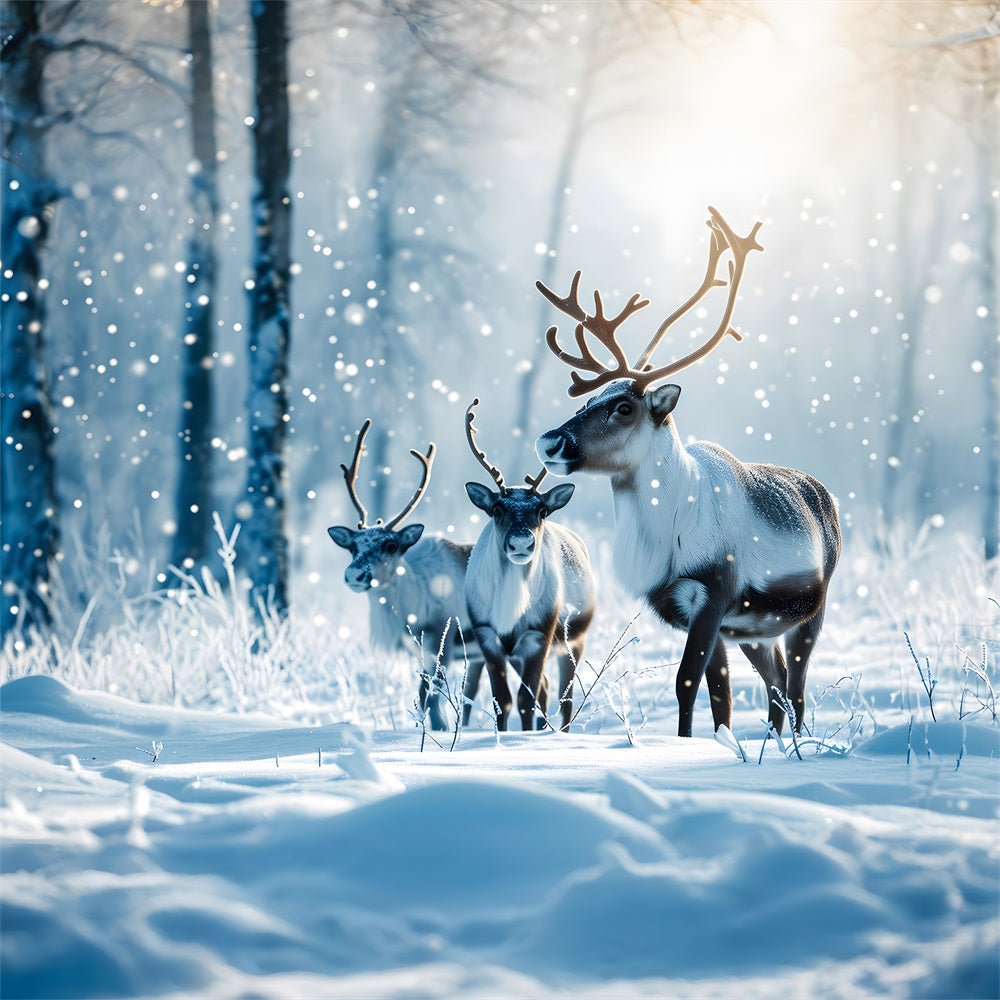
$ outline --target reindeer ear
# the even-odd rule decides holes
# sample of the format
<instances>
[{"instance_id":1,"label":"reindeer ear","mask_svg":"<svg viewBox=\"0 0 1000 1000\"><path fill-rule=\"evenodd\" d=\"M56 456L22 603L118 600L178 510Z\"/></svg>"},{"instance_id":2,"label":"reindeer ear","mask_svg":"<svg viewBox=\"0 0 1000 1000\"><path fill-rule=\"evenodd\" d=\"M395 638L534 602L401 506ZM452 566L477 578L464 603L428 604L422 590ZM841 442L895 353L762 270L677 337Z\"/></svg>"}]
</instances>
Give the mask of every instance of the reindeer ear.
<instances>
[{"instance_id":1,"label":"reindeer ear","mask_svg":"<svg viewBox=\"0 0 1000 1000\"><path fill-rule=\"evenodd\" d=\"M333 526L328 528L328 533L336 545L349 550L356 532L351 529L343 526Z\"/></svg>"},{"instance_id":2,"label":"reindeer ear","mask_svg":"<svg viewBox=\"0 0 1000 1000\"><path fill-rule=\"evenodd\" d=\"M673 384L666 384L649 391L645 394L653 419L658 425L662 425L675 407L681 393L680 386Z\"/></svg>"},{"instance_id":3,"label":"reindeer ear","mask_svg":"<svg viewBox=\"0 0 1000 1000\"><path fill-rule=\"evenodd\" d=\"M571 498L575 490L575 485L572 483L565 483L555 487L543 495L542 499L545 506L550 513L558 510L565 506Z\"/></svg>"},{"instance_id":4,"label":"reindeer ear","mask_svg":"<svg viewBox=\"0 0 1000 1000\"><path fill-rule=\"evenodd\" d=\"M475 506L487 513L491 513L494 505L499 498L499 495L487 487L475 482L469 482L465 484L467 493L470 499Z\"/></svg>"},{"instance_id":5,"label":"reindeer ear","mask_svg":"<svg viewBox=\"0 0 1000 1000\"><path fill-rule=\"evenodd\" d=\"M399 531L399 543L401 552L405 551L417 542L420 538L424 530L424 524L412 524L404 528Z\"/></svg>"}]
</instances>

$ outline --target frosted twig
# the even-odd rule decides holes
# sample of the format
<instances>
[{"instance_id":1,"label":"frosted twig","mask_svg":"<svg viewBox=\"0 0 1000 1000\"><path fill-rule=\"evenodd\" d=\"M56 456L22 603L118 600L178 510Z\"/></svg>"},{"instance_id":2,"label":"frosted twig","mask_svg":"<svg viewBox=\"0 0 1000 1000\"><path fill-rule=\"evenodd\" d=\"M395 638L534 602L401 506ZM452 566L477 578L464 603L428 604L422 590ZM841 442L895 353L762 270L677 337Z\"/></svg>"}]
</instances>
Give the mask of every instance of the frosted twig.
<instances>
[{"instance_id":1,"label":"frosted twig","mask_svg":"<svg viewBox=\"0 0 1000 1000\"><path fill-rule=\"evenodd\" d=\"M151 758L150 763L155 763L161 754L163 749L163 745L162 741L157 741L151 741L152 751L139 747L135 747L136 750L145 754Z\"/></svg>"},{"instance_id":2,"label":"frosted twig","mask_svg":"<svg viewBox=\"0 0 1000 1000\"><path fill-rule=\"evenodd\" d=\"M937 722L933 704L933 692L937 684L937 679L933 678L929 658L925 658L926 666L926 675L915 652L909 636L904 630L904 636L911 655L917 667L921 682L927 694L932 721Z\"/></svg>"},{"instance_id":3,"label":"frosted twig","mask_svg":"<svg viewBox=\"0 0 1000 1000\"><path fill-rule=\"evenodd\" d=\"M795 710L790 700L783 691L776 686L771 686L775 696L772 700L772 703L783 709L789 721L791 730L791 737L794 751L799 760L803 760L799 747L797 729L797 718Z\"/></svg>"},{"instance_id":4,"label":"frosted twig","mask_svg":"<svg viewBox=\"0 0 1000 1000\"><path fill-rule=\"evenodd\" d=\"M625 641L625 637L640 615L636 614L620 634L608 655L599 669L594 668L588 659L584 661L594 674L594 679L587 687L580 677L579 673L575 673L575 679L579 683L582 693L580 701L570 720L571 724L575 722L591 694L595 689L606 671L622 652L631 645L639 641L637 636L633 636Z\"/></svg>"},{"instance_id":5,"label":"frosted twig","mask_svg":"<svg viewBox=\"0 0 1000 1000\"><path fill-rule=\"evenodd\" d=\"M457 695L453 696L448 683L447 674L445 674L445 682L448 695L448 700L454 710L456 718L452 741L449 750L454 751L459 741L463 725L466 700L465 692L468 678L469 666L468 651L460 620L456 618L456 626L463 653L463 670Z\"/></svg>"},{"instance_id":6,"label":"frosted twig","mask_svg":"<svg viewBox=\"0 0 1000 1000\"><path fill-rule=\"evenodd\" d=\"M776 735L776 730L771 720L766 720L766 729L762 743L758 760L758 765L761 765L763 757L767 742L772 735Z\"/></svg>"},{"instance_id":7,"label":"frosted twig","mask_svg":"<svg viewBox=\"0 0 1000 1000\"><path fill-rule=\"evenodd\" d=\"M984 710L990 712L994 725L997 721L997 700L996 693L987 674L987 649L985 641L982 645L982 665L976 664L966 650L955 644L964 657L963 670L966 676L966 682L963 687L959 708L959 720L965 718L964 705L966 695L969 690L968 677L970 673L974 675L985 684L989 694L989 703L985 702L976 691L976 698L980 705L980 709L967 714L972 715Z\"/></svg>"}]
</instances>

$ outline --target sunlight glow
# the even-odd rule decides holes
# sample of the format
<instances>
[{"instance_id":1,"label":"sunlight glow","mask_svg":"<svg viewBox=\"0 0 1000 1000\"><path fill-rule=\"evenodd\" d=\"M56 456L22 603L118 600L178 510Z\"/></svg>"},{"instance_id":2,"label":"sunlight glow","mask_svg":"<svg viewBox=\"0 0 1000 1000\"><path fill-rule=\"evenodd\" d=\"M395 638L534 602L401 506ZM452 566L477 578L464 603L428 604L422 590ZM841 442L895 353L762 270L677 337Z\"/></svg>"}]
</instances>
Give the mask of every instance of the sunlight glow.
<instances>
[{"instance_id":1,"label":"sunlight glow","mask_svg":"<svg viewBox=\"0 0 1000 1000\"><path fill-rule=\"evenodd\" d=\"M634 119L621 125L629 131L624 143L635 152L627 158L620 157L621 143L594 153L609 160L608 169L629 187L630 180L651 161L662 165L663 187L641 190L642 199L664 199L666 215L675 215L676 198L701 214L705 205L718 201L740 212L759 210L769 197L797 183L831 185L844 179L833 164L846 150L859 156L864 144L858 142L856 119L845 129L843 80L849 54L838 42L845 13L842 4L821 0L805 4L773 1L761 5L763 19L749 20L734 34L685 51L668 67L659 67L658 104L670 107L669 129L635 129Z\"/></svg>"},{"instance_id":2,"label":"sunlight glow","mask_svg":"<svg viewBox=\"0 0 1000 1000\"><path fill-rule=\"evenodd\" d=\"M696 102L690 109L690 127L700 155L690 160L692 179L715 175L730 177L736 165L743 186L772 184L786 174L816 167L813 158L823 143L823 135L810 133L827 117L817 112L836 93L839 53L832 40L836 37L837 4L829 2L771 2L761 5L769 25L751 21L730 43L712 49L710 71L701 74Z\"/></svg>"}]
</instances>

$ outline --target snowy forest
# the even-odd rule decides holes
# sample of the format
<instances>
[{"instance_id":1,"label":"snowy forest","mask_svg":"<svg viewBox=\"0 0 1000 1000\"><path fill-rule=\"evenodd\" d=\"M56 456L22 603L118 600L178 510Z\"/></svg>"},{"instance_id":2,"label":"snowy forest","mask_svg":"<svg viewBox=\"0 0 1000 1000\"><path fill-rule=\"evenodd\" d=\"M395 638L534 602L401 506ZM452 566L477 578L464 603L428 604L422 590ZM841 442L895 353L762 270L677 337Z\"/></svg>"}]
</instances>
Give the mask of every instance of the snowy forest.
<instances>
[{"instance_id":1,"label":"snowy forest","mask_svg":"<svg viewBox=\"0 0 1000 1000\"><path fill-rule=\"evenodd\" d=\"M3 996L403 996L420 973L420 997L551 996L570 983L579 997L700 996L760 996L994 996L1000 986L996 679L1000 632L1000 3L980 0L2 0L0 646L4 764ZM692 742L675 737L674 671L684 641L620 591L611 572L614 513L606 480L582 474L559 520L585 539L598 581L598 607L569 733L499 733L484 682L471 716L453 677L445 736L430 731L410 657L375 651L368 600L344 586L349 558L327 529L359 522L348 470L363 423L371 419L357 490L373 522L403 509L416 489L427 534L472 544L487 521L465 493L484 473L468 445L466 411L476 397L479 440L511 483L539 473L535 439L576 412L568 370L545 344L550 325L573 337L535 281L564 294L579 269L584 304L598 288L610 315L637 294L651 303L621 330L631 356L700 283L712 238L710 205L741 235L761 223L732 317L739 332L681 375L680 438L716 442L744 461L804 469L837 497L844 546L810 682L812 769L784 772L805 753L760 731L768 695L745 661L733 670L735 737L719 741L700 701ZM683 916L731 941L779 927L801 962L745 949L722 961L674 925ZM667 360L689 353L720 320L714 298L682 318L657 350ZM512 856L523 828L542 845L509 884L470 845ZM720 854L744 834L760 853L716 869L701 831L715 822ZM295 906L259 872L274 864L300 889ZM141 870L162 895L156 913L130 878ZM105 896L84 880L94 869L120 880ZM582 921L589 906L610 936L606 947ZM433 441L436 459L423 492L419 461ZM746 907L716 912L700 891ZM646 922L676 942L661 955ZM477 896L457 873L480 868ZM405 838L421 828L423 866ZM245 871L226 844L258 858ZM346 851L332 863L320 839Z\"/></svg>"},{"instance_id":2,"label":"snowy forest","mask_svg":"<svg viewBox=\"0 0 1000 1000\"><path fill-rule=\"evenodd\" d=\"M75 578L82 558L121 556L120 573L144 588L149 565L159 578L214 557L213 510L240 534L251 581L279 612L333 590L338 580L323 529L350 519L339 471L362 421L372 416L371 468L399 468L372 478L372 509L382 511L413 490L407 450L435 440L440 454L424 517L466 535L471 512L460 486L475 469L462 437L464 407L478 394L493 440L509 442L503 463L532 471L534 436L569 414L566 372L543 347L551 315L533 282L563 287L577 268L612 301L641 291L664 316L696 286L707 242L706 205L717 205L737 228L761 218L764 254L752 262L736 318L747 337L687 374L682 434L719 442L743 459L806 468L838 496L849 542L874 546L927 524L980 538L986 555L996 554L998 534L997 167L997 56L990 4L900 3L818 5L661 2L589 4L302 2L285 4L55 3L5 5L3 211L4 635L88 601L90 586ZM592 489L574 505L577 517L597 516L606 498Z\"/></svg>"}]
</instances>

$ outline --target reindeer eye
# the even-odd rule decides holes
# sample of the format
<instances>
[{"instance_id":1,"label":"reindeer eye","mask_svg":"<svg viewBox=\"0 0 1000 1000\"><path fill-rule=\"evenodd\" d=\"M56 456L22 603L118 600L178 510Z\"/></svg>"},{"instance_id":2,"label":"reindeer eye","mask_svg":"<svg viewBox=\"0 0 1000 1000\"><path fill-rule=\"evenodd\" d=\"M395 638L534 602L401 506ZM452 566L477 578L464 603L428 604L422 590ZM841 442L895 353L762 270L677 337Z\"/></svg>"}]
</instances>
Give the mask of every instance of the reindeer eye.
<instances>
[{"instance_id":1,"label":"reindeer eye","mask_svg":"<svg viewBox=\"0 0 1000 1000\"><path fill-rule=\"evenodd\" d=\"M388 541L385 546L385 551L389 554L395 554L398 550L399 547L397 541Z\"/></svg>"},{"instance_id":2,"label":"reindeer eye","mask_svg":"<svg viewBox=\"0 0 1000 1000\"><path fill-rule=\"evenodd\" d=\"M498 518L501 514L503 509L501 504L497 503L493 507L491 511L491 517Z\"/></svg>"},{"instance_id":3,"label":"reindeer eye","mask_svg":"<svg viewBox=\"0 0 1000 1000\"><path fill-rule=\"evenodd\" d=\"M633 411L633 404L629 402L620 402L615 409L616 413L622 416L630 416Z\"/></svg>"}]
</instances>

